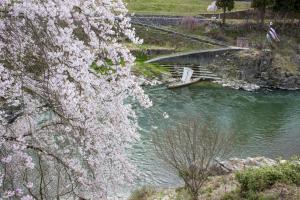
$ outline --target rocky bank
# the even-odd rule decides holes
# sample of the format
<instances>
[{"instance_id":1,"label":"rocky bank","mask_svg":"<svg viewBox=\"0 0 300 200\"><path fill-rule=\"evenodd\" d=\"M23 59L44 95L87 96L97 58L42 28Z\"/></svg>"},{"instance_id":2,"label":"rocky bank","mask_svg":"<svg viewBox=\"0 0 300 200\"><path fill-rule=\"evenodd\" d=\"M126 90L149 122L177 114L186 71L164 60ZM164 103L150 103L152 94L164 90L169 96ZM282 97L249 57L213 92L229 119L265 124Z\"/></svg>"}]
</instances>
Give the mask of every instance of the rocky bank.
<instances>
[{"instance_id":1,"label":"rocky bank","mask_svg":"<svg viewBox=\"0 0 300 200\"><path fill-rule=\"evenodd\" d=\"M238 52L230 53L227 52L220 56L216 56L213 63L212 62L209 66L210 69L221 76L230 85L234 85L231 81L238 82L242 82L251 84L256 87L276 89L296 90L300 88L300 56L299 52L295 52L295 54L288 56L284 56L279 53L275 51L267 50L256 50L252 49Z\"/></svg>"}]
</instances>

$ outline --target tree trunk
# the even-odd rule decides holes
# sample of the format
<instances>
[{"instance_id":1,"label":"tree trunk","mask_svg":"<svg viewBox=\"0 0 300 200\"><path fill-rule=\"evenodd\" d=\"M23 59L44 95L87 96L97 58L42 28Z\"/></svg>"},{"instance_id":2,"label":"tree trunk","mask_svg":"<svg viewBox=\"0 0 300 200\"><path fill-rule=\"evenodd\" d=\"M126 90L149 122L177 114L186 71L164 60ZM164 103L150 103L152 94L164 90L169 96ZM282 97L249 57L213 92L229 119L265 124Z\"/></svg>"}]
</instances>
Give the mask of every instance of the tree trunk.
<instances>
[{"instance_id":1,"label":"tree trunk","mask_svg":"<svg viewBox=\"0 0 300 200\"><path fill-rule=\"evenodd\" d=\"M261 19L260 26L263 27L264 26L265 18L266 6L263 6L260 10L260 21Z\"/></svg>"},{"instance_id":2,"label":"tree trunk","mask_svg":"<svg viewBox=\"0 0 300 200\"><path fill-rule=\"evenodd\" d=\"M223 17L222 15L223 20L223 24L227 23L226 22L226 7L223 7Z\"/></svg>"},{"instance_id":3,"label":"tree trunk","mask_svg":"<svg viewBox=\"0 0 300 200\"><path fill-rule=\"evenodd\" d=\"M199 193L197 192L199 191L193 191L191 192L192 200L198 200Z\"/></svg>"}]
</instances>

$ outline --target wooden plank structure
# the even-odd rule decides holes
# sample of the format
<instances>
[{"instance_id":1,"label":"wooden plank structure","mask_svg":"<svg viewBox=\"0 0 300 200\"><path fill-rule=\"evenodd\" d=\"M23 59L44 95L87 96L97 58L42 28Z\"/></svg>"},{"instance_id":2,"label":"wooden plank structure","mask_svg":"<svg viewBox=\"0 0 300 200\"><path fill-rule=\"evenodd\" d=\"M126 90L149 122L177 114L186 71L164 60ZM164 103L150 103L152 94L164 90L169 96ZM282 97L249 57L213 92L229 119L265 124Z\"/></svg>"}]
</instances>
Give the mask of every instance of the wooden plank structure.
<instances>
[{"instance_id":1,"label":"wooden plank structure","mask_svg":"<svg viewBox=\"0 0 300 200\"><path fill-rule=\"evenodd\" d=\"M180 81L181 82L175 82L168 85L168 88L171 89L182 87L187 86L198 82L202 79L200 78L194 78L196 79L192 79L188 82L184 82Z\"/></svg>"}]
</instances>

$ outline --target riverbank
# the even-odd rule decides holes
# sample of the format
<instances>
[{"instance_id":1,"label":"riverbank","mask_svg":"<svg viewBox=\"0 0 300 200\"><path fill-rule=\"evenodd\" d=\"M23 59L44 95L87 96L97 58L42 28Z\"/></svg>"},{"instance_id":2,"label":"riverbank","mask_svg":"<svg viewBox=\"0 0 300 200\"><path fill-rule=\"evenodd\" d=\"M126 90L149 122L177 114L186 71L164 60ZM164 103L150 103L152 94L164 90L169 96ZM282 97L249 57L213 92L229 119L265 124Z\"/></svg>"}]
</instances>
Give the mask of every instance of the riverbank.
<instances>
[{"instance_id":1,"label":"riverbank","mask_svg":"<svg viewBox=\"0 0 300 200\"><path fill-rule=\"evenodd\" d=\"M199 196L199 200L228 200L251 199L284 199L288 200L299 199L300 195L300 179L296 180L300 177L300 167L299 160L288 161L284 160L278 161L263 157L258 157L250 158L243 159L233 158L215 165L211 169L213 176L210 176L203 186ZM188 192L184 187L176 188L162 188L144 187L133 192L129 198L129 200L190 200L191 198ZM255 179L255 183L251 181Z\"/></svg>"},{"instance_id":2,"label":"riverbank","mask_svg":"<svg viewBox=\"0 0 300 200\"><path fill-rule=\"evenodd\" d=\"M221 74L224 79L228 79L233 81L236 80L242 81L259 86L261 88L279 89L290 90L296 90L300 89L300 76L299 69L300 67L297 53L294 55L290 54L289 56L281 55L278 51L258 50L252 49L234 53L227 53L220 57L216 57L213 63L210 64L209 68L216 73Z\"/></svg>"},{"instance_id":3,"label":"riverbank","mask_svg":"<svg viewBox=\"0 0 300 200\"><path fill-rule=\"evenodd\" d=\"M217 55L211 64L210 68L221 75L225 81L242 81L251 84L257 85L262 88L280 89L289 90L298 90L300 87L300 75L299 71L300 67L300 48L299 44L300 40L300 29L299 22L289 22L284 23L279 21L273 24L280 38L280 42L275 42L272 46L267 42L265 37L268 27L266 26L262 28L254 22L242 20L229 20L228 24L221 26L217 23L200 23L192 29L185 29L181 26L171 26L170 28L182 33L203 37L204 36L213 38L213 39L221 41L230 45L236 45L239 38L243 38L249 48L249 50L240 51L231 53L227 52L222 55Z\"/></svg>"},{"instance_id":4,"label":"riverbank","mask_svg":"<svg viewBox=\"0 0 300 200\"><path fill-rule=\"evenodd\" d=\"M298 24L275 22L275 28L282 41L271 47L266 42L267 22L263 29L253 21L239 20L229 20L227 26L211 20L204 20L199 23L193 17L183 18L172 25L164 20L164 25L156 18L153 24L159 28L140 25L136 25L137 35L144 39L145 45L155 47L143 50L149 59L158 56L169 54L220 48L217 44L211 45L211 41L218 41L229 47L237 45L237 39L242 37L248 41L250 49L237 52L210 56L213 61L207 64L197 62L197 66L204 65L223 79L217 83L225 87L250 91L256 90L260 88L270 88L278 91L271 92L264 90L253 92L238 91L225 88L203 87L201 83L175 90L167 90L165 86L151 87L145 87L153 101L154 107L146 111L140 111L141 136L142 140L132 152L134 162L142 172L141 178L137 182L134 188L145 186L132 194L130 200L189 200L190 196L184 187L177 187L180 182L174 173L153 154L152 137L154 133L158 134L165 131L167 126L171 126L177 123L182 123L182 119L192 116L198 117L207 116L214 120L216 127L224 131L228 130L237 136L235 151L235 156L242 157L263 155L274 158L279 155L286 157L293 155L300 155L298 146L300 141L299 134L299 92L281 91L299 89L300 50L299 46L300 38L300 30ZM268 164L264 165L254 157L246 160L238 159L232 159L226 168L216 170L203 187L199 200L219 199L223 200L254 199L299 199L297 192L300 186L292 180L300 180L298 173L292 177L282 171L289 172L291 166L272 160L268 160ZM140 78L141 85L167 83L172 77L169 71L149 78ZM156 64L163 68L171 67L168 63ZM250 162L256 169L252 171L246 169ZM192 27L185 26L184 20L190 20ZM180 67L189 66L185 63L180 63ZM149 63L141 63L145 66L144 70L151 69L144 65ZM153 185L158 187L148 187L146 185ZM244 185L251 186L251 190ZM140 74L137 69L136 76ZM135 49L135 53L140 52ZM166 113L168 117L164 117Z\"/></svg>"},{"instance_id":5,"label":"riverbank","mask_svg":"<svg viewBox=\"0 0 300 200\"><path fill-rule=\"evenodd\" d=\"M191 39L211 35L213 39L218 39L232 46L235 40L243 34L247 34L247 38L251 46L250 50L245 50L237 52L225 52L210 59L209 63L202 63L222 78L221 84L227 87L231 87L235 89L242 89L250 91L260 88L292 90L296 90L300 89L300 46L298 45L300 40L299 29L295 24L286 24L284 27L281 23L277 24L279 34L280 33L281 41L272 48L266 44L264 36L265 30L258 29L257 24L230 24L224 27L220 27L216 24L208 24L198 24L195 29L199 31L187 30L183 31L183 27L179 26L175 27L167 27L168 31L173 29L181 34L178 35L139 26L138 29L138 35L145 39L145 45L153 45L169 49L172 53L179 52L190 52L196 49L217 49L217 46L208 46L203 42ZM158 52L168 55L167 51L160 51L160 49L149 49L141 51L150 58L156 57ZM286 34L281 30L285 27L294 30ZM169 82L164 74L162 82ZM156 80L162 78L155 76ZM173 61L171 65L176 65ZM205 58L198 57L202 60ZM184 63L179 64L184 66ZM147 72L147 67L144 68Z\"/></svg>"},{"instance_id":6,"label":"riverbank","mask_svg":"<svg viewBox=\"0 0 300 200\"><path fill-rule=\"evenodd\" d=\"M179 54L174 54L167 59L174 64L168 63L145 63L147 59L141 60L137 59L137 61L133 71L139 78L138 82L142 85L147 85L164 84L169 83L175 80L173 76L175 74L176 76L181 73L178 69L185 64L175 64L176 60L183 62L187 60L192 61L192 59L201 61L208 62L206 70L209 70L222 79L214 82L225 87L229 87L235 89L240 89L248 91L253 91L263 88L261 89L300 90L300 75L298 62L298 58L296 55L294 60L281 55L275 51L248 49L250 50L232 51L225 51L212 56L214 58L206 58L205 51L204 50L202 58L200 52L199 55ZM190 67L197 66L187 62L186 65L191 65ZM178 71L171 74L170 69Z\"/></svg>"},{"instance_id":7,"label":"riverbank","mask_svg":"<svg viewBox=\"0 0 300 200\"><path fill-rule=\"evenodd\" d=\"M130 150L129 154L140 175L139 177L129 189L131 191L144 186L152 186L160 188L178 187L182 184L176 174L156 156L152 141L154 134L163 134L169 127L173 127L179 123L183 123L184 119L192 117L199 118L209 118L215 124L214 128L225 133L230 133L234 134L233 148L231 156L239 158L254 157L262 155L274 159L280 157L287 159L293 155L300 155L300 137L299 133L300 127L300 91L287 91L277 90L271 92L267 90L261 90L254 92L249 92L221 87L212 83L200 83L186 87L173 90L169 90L162 86L149 86L145 87L145 92L151 99L153 103L152 107L148 109L143 109L134 104L135 109L139 116L139 120L141 140Z\"/></svg>"}]
</instances>

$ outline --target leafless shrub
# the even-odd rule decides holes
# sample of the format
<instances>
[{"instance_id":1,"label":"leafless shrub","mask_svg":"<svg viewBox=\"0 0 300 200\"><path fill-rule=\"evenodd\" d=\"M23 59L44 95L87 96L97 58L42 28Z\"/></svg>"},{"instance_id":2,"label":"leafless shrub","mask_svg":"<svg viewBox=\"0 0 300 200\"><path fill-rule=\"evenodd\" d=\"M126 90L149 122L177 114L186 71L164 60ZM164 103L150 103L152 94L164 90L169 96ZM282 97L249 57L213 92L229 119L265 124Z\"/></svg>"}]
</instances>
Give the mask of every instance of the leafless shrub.
<instances>
[{"instance_id":1,"label":"leafless shrub","mask_svg":"<svg viewBox=\"0 0 300 200\"><path fill-rule=\"evenodd\" d=\"M189 16L188 17L184 17L181 21L180 25L185 29L187 29L189 31L194 31L199 25L198 20L196 18Z\"/></svg>"},{"instance_id":2,"label":"leafless shrub","mask_svg":"<svg viewBox=\"0 0 300 200\"><path fill-rule=\"evenodd\" d=\"M219 132L211 123L201 125L198 119L190 119L172 129L167 130L163 135L156 134L153 140L156 152L159 157L168 164L171 168L177 172L179 177L184 181L186 187L193 197L194 200L198 198L199 191L203 184L207 179L209 175L209 169L218 157L218 159L224 158L224 156L228 154L231 147L231 137L227 134Z\"/></svg>"}]
</instances>

